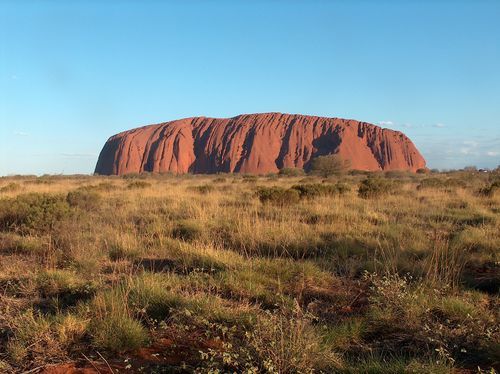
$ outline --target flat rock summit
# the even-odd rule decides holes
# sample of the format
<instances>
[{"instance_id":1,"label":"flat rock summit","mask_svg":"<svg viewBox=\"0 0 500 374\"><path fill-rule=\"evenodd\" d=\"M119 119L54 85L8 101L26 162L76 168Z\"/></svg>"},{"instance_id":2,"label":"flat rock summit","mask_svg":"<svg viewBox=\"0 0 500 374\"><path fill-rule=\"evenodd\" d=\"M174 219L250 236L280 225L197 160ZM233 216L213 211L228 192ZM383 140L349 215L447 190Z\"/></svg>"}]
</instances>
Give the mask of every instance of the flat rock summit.
<instances>
[{"instance_id":1,"label":"flat rock summit","mask_svg":"<svg viewBox=\"0 0 500 374\"><path fill-rule=\"evenodd\" d=\"M426 166L426 162L409 138L400 132L382 128L372 124L347 119L275 113L241 115L224 119L201 117L187 118L138 128L120 133L108 139L99 156L95 172L102 175L120 175L143 172L204 173L232 172L259 174L272 173L286 167L292 167L308 169L312 159L320 155L337 154L350 161L351 169L374 171L381 170L402 170L415 171Z\"/></svg>"}]
</instances>

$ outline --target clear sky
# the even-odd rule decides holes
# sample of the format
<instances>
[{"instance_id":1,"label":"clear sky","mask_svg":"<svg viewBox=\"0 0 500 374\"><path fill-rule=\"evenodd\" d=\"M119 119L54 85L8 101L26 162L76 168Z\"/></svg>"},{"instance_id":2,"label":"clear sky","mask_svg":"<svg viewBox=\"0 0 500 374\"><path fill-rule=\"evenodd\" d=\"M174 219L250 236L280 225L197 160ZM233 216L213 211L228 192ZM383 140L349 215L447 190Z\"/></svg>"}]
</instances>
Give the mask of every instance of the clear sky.
<instances>
[{"instance_id":1,"label":"clear sky","mask_svg":"<svg viewBox=\"0 0 500 374\"><path fill-rule=\"evenodd\" d=\"M286 112L352 118L403 131L413 140L432 168L456 168L472 165L494 167L500 164L500 1L278 1L209 1L18 1L0 1L0 174L92 173L100 150L107 138L120 131L147 124L200 115L222 117L258 112Z\"/></svg>"}]
</instances>

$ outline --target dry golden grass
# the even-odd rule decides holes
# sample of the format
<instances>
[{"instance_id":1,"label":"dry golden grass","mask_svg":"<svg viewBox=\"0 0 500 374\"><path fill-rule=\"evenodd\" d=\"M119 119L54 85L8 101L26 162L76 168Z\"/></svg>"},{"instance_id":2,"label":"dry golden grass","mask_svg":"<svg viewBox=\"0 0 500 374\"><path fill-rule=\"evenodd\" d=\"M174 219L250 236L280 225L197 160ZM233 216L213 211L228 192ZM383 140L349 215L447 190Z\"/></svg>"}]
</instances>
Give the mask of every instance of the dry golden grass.
<instances>
[{"instance_id":1,"label":"dry golden grass","mask_svg":"<svg viewBox=\"0 0 500 374\"><path fill-rule=\"evenodd\" d=\"M283 177L206 176L65 177L20 177L0 179L0 370L21 371L51 363L70 361L96 353L129 352L169 337L174 343L162 350L175 364L152 364L143 370L163 372L186 366L188 372L215 370L258 372L408 372L447 372L464 367L490 369L499 364L498 306L500 230L500 193L480 193L498 177L493 172L487 175L454 173L429 176L404 174L377 177L392 188L364 198L357 193L365 175L349 175L329 180L308 176ZM315 183L334 186L340 179L350 187L346 192L319 193L308 198L289 199L291 186ZM272 200L259 201L259 191L273 191Z\"/></svg>"}]
</instances>

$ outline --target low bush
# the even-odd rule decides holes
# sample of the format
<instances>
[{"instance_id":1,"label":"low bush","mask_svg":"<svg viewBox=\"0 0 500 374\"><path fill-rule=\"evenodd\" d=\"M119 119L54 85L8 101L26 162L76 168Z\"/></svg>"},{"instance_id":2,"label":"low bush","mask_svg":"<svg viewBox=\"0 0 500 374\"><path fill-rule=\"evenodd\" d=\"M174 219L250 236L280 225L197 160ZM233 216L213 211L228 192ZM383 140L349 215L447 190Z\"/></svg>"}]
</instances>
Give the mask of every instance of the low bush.
<instances>
[{"instance_id":1,"label":"low bush","mask_svg":"<svg viewBox=\"0 0 500 374\"><path fill-rule=\"evenodd\" d=\"M345 173L350 167L350 161L342 159L341 155L335 154L329 154L331 155L317 156L311 160L310 173L312 174L319 175L325 178L329 177L333 175L339 175Z\"/></svg>"},{"instance_id":2,"label":"low bush","mask_svg":"<svg viewBox=\"0 0 500 374\"><path fill-rule=\"evenodd\" d=\"M280 169L278 175L282 176L293 177L302 176L306 174L302 168L286 167L287 168Z\"/></svg>"},{"instance_id":3,"label":"low bush","mask_svg":"<svg viewBox=\"0 0 500 374\"><path fill-rule=\"evenodd\" d=\"M132 172L123 175L122 178L126 180L143 179L147 179L150 174L148 173L143 172L141 173Z\"/></svg>"},{"instance_id":4,"label":"low bush","mask_svg":"<svg viewBox=\"0 0 500 374\"><path fill-rule=\"evenodd\" d=\"M17 191L21 189L21 185L18 183L13 182L1 187L0 188L0 193L16 192Z\"/></svg>"},{"instance_id":5,"label":"low bush","mask_svg":"<svg viewBox=\"0 0 500 374\"><path fill-rule=\"evenodd\" d=\"M443 186L444 184L442 179L440 178L426 178L422 180L417 187L418 190L426 188L438 188Z\"/></svg>"},{"instance_id":6,"label":"low bush","mask_svg":"<svg viewBox=\"0 0 500 374\"><path fill-rule=\"evenodd\" d=\"M168 317L171 312L172 308L178 307L183 304L180 296L175 294L170 291L168 281L160 274L148 274L146 273L130 281L128 286L129 288L128 298L129 304L138 317L140 317L155 321L161 321Z\"/></svg>"},{"instance_id":7,"label":"low bush","mask_svg":"<svg viewBox=\"0 0 500 374\"><path fill-rule=\"evenodd\" d=\"M81 188L74 191L69 192L66 198L66 200L71 207L79 208L83 210L90 211L97 210L101 203L101 196L97 192L90 190L86 188Z\"/></svg>"},{"instance_id":8,"label":"low bush","mask_svg":"<svg viewBox=\"0 0 500 374\"><path fill-rule=\"evenodd\" d=\"M446 189L456 187L466 187L466 182L463 180L455 178L446 178L446 179L435 177L429 177L431 178L426 178L421 181L417 186L417 190L428 188L435 188Z\"/></svg>"},{"instance_id":9,"label":"low bush","mask_svg":"<svg viewBox=\"0 0 500 374\"><path fill-rule=\"evenodd\" d=\"M18 316L9 323L10 335L6 345L5 353L11 358L13 362L19 363L29 358L33 363L51 361L60 361L67 358L66 352L71 349L77 350L82 348L81 344L86 331L87 325L87 321L76 316L64 314L59 314L46 316L35 312L32 308L24 313ZM18 372L18 370L13 370L8 372ZM4 372L1 367L0 365L0 372Z\"/></svg>"},{"instance_id":10,"label":"low bush","mask_svg":"<svg viewBox=\"0 0 500 374\"><path fill-rule=\"evenodd\" d=\"M300 194L298 190L292 189L286 189L278 187L261 187L257 192L258 197L261 202L265 204L270 204L282 206L297 203L300 199Z\"/></svg>"},{"instance_id":11,"label":"low bush","mask_svg":"<svg viewBox=\"0 0 500 374\"><path fill-rule=\"evenodd\" d=\"M70 208L63 195L56 195L31 193L15 197L17 198L0 200L0 230L13 230L25 233L34 232L46 232L51 231L58 222L62 220L70 214Z\"/></svg>"},{"instance_id":12,"label":"low bush","mask_svg":"<svg viewBox=\"0 0 500 374\"><path fill-rule=\"evenodd\" d=\"M268 313L266 316L260 317L253 331L249 336L250 345L256 353L265 372L276 373L298 373L331 372L340 365L340 358L323 344L321 335L311 322L308 317L295 313L295 315L289 316Z\"/></svg>"},{"instance_id":13,"label":"low bush","mask_svg":"<svg viewBox=\"0 0 500 374\"><path fill-rule=\"evenodd\" d=\"M188 188L188 189L196 192L202 194L206 194L211 192L214 191L214 186L212 185L204 184L206 185L194 186Z\"/></svg>"},{"instance_id":14,"label":"low bush","mask_svg":"<svg viewBox=\"0 0 500 374\"><path fill-rule=\"evenodd\" d=\"M139 321L125 315L115 315L110 313L104 315L100 318L92 322L90 329L93 340L93 344L97 347L116 352L122 352L143 347L146 343L148 338L148 334L146 330Z\"/></svg>"},{"instance_id":15,"label":"low bush","mask_svg":"<svg viewBox=\"0 0 500 374\"><path fill-rule=\"evenodd\" d=\"M109 192L115 189L116 189L116 185L110 182L101 182L100 184L82 187L82 189L85 189L90 191Z\"/></svg>"},{"instance_id":16,"label":"low bush","mask_svg":"<svg viewBox=\"0 0 500 374\"><path fill-rule=\"evenodd\" d=\"M348 175L355 176L368 176L372 174L374 172L363 170L351 169L350 171L349 169Z\"/></svg>"},{"instance_id":17,"label":"low bush","mask_svg":"<svg viewBox=\"0 0 500 374\"><path fill-rule=\"evenodd\" d=\"M54 298L58 305L64 307L74 305L78 302L85 300L91 297L95 291L95 285L86 281L73 272L65 270L49 270L39 273L36 279L36 286L42 298Z\"/></svg>"},{"instance_id":18,"label":"low bush","mask_svg":"<svg viewBox=\"0 0 500 374\"><path fill-rule=\"evenodd\" d=\"M448 363L436 358L426 360L418 359L410 359L407 357L390 356L372 353L369 358L357 358L350 361L347 366L335 372L339 374L358 374L362 373L375 374L453 374L455 372Z\"/></svg>"},{"instance_id":19,"label":"low bush","mask_svg":"<svg viewBox=\"0 0 500 374\"><path fill-rule=\"evenodd\" d=\"M422 357L432 349L440 360L450 365L460 362L467 362L491 367L497 360L494 351L499 329L489 329L485 327L492 322L493 315L484 303L487 297L478 293L463 293L459 296L451 295L447 288L432 288L433 293L410 277L389 276L381 277L376 274L370 274L367 278L370 282L370 306L363 336L364 342L372 342L375 346L383 341L383 350L388 353L405 352L408 356ZM390 338L392 343L388 344Z\"/></svg>"},{"instance_id":20,"label":"low bush","mask_svg":"<svg viewBox=\"0 0 500 374\"><path fill-rule=\"evenodd\" d=\"M436 309L432 311L434 314L438 313L445 319L449 320L450 322L465 323L469 319L476 317L478 311L477 311L476 307L468 302L464 298L453 296L447 296L442 299Z\"/></svg>"},{"instance_id":21,"label":"low bush","mask_svg":"<svg viewBox=\"0 0 500 374\"><path fill-rule=\"evenodd\" d=\"M118 261L127 259L129 260L133 260L139 257L139 251L134 249L126 248L118 243L114 243L109 246L108 251L109 258L113 261Z\"/></svg>"},{"instance_id":22,"label":"low bush","mask_svg":"<svg viewBox=\"0 0 500 374\"><path fill-rule=\"evenodd\" d=\"M199 223L191 221L182 221L177 224L172 231L172 237L186 241L192 241L197 239L202 235L203 229Z\"/></svg>"},{"instance_id":23,"label":"low bush","mask_svg":"<svg viewBox=\"0 0 500 374\"><path fill-rule=\"evenodd\" d=\"M214 179L213 182L214 183L224 183L226 182L226 178L222 177L218 177Z\"/></svg>"},{"instance_id":24,"label":"low bush","mask_svg":"<svg viewBox=\"0 0 500 374\"><path fill-rule=\"evenodd\" d=\"M27 181L26 183L28 183L38 185L49 185L55 183L55 176L42 175L44 176L36 177L35 179Z\"/></svg>"},{"instance_id":25,"label":"low bush","mask_svg":"<svg viewBox=\"0 0 500 374\"><path fill-rule=\"evenodd\" d=\"M416 170L416 173L419 174L428 174L432 171L430 169L426 168L420 168Z\"/></svg>"},{"instance_id":26,"label":"low bush","mask_svg":"<svg viewBox=\"0 0 500 374\"><path fill-rule=\"evenodd\" d=\"M390 180L379 178L368 178L360 183L358 190L358 195L363 198L371 198L380 196L384 194L387 194L395 190L395 184Z\"/></svg>"},{"instance_id":27,"label":"low bush","mask_svg":"<svg viewBox=\"0 0 500 374\"><path fill-rule=\"evenodd\" d=\"M410 172L402 170L389 170L391 171L386 171L384 174L385 177L388 178L398 179L407 177L411 175Z\"/></svg>"},{"instance_id":28,"label":"low bush","mask_svg":"<svg viewBox=\"0 0 500 374\"><path fill-rule=\"evenodd\" d=\"M8 232L4 233L0 233L0 253L27 255L27 256L34 255L40 255L44 253L46 245L46 243L38 237L34 236L23 236L13 233Z\"/></svg>"},{"instance_id":29,"label":"low bush","mask_svg":"<svg viewBox=\"0 0 500 374\"><path fill-rule=\"evenodd\" d=\"M489 185L482 188L479 191L480 194L486 196L493 196L498 192L500 191L500 180L496 180L498 181L495 181Z\"/></svg>"},{"instance_id":30,"label":"low bush","mask_svg":"<svg viewBox=\"0 0 500 374\"><path fill-rule=\"evenodd\" d=\"M314 198L319 196L323 196L340 195L345 193L349 191L350 189L349 185L339 182L335 184L322 184L318 183L310 184L304 184L296 185L292 186L292 189L298 191L301 198Z\"/></svg>"},{"instance_id":31,"label":"low bush","mask_svg":"<svg viewBox=\"0 0 500 374\"><path fill-rule=\"evenodd\" d=\"M144 189L150 187L151 187L151 183L143 181L137 180L138 181L133 181L127 184L127 189Z\"/></svg>"},{"instance_id":32,"label":"low bush","mask_svg":"<svg viewBox=\"0 0 500 374\"><path fill-rule=\"evenodd\" d=\"M94 346L115 352L122 352L142 347L147 343L149 336L148 332L138 320L134 319L128 305L127 291L124 286L119 286L115 288L102 293L95 296L90 306L92 313L92 319L89 328Z\"/></svg>"},{"instance_id":33,"label":"low bush","mask_svg":"<svg viewBox=\"0 0 500 374\"><path fill-rule=\"evenodd\" d=\"M246 174L244 175L243 176L243 182L248 183L253 183L257 182L258 178L256 175Z\"/></svg>"}]
</instances>

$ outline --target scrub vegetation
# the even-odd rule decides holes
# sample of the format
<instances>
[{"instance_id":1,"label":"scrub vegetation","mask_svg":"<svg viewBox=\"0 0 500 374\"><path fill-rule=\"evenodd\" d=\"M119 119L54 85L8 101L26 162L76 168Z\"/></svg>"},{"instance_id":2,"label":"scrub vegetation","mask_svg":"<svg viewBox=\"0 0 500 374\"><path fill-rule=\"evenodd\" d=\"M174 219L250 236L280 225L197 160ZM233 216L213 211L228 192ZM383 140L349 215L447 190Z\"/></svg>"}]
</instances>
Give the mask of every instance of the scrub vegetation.
<instances>
[{"instance_id":1,"label":"scrub vegetation","mask_svg":"<svg viewBox=\"0 0 500 374\"><path fill-rule=\"evenodd\" d=\"M128 175L124 177L53 176L0 178L0 372L62 372L82 368L96 372L201 373L494 373L500 366L499 294L500 278L500 172L457 171L444 173L364 172L304 174L301 170L287 169L280 174L263 176L233 175Z\"/></svg>"}]
</instances>

